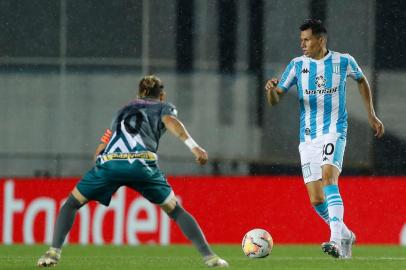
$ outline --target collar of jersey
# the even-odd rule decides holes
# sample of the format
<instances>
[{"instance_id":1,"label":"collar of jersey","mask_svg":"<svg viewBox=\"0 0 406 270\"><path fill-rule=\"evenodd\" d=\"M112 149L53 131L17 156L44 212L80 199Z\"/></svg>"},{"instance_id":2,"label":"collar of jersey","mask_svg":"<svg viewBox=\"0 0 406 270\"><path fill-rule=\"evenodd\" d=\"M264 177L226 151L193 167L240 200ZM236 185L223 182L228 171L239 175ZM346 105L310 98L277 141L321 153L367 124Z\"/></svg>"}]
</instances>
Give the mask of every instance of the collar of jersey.
<instances>
[{"instance_id":1,"label":"collar of jersey","mask_svg":"<svg viewBox=\"0 0 406 270\"><path fill-rule=\"evenodd\" d=\"M328 50L328 53L322 58L318 60L305 56L305 58L309 59L309 60L317 63L322 62L324 61L332 55L332 51L330 50Z\"/></svg>"}]
</instances>

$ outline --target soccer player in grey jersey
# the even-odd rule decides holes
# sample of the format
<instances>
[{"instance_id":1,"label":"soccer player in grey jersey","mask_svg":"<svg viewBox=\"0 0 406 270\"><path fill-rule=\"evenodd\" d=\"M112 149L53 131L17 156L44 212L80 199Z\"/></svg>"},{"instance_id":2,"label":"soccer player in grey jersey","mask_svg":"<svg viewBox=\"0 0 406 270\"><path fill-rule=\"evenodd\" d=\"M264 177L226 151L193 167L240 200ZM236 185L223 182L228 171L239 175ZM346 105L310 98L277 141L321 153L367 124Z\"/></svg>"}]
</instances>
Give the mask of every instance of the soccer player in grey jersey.
<instances>
[{"instance_id":1,"label":"soccer player in grey jersey","mask_svg":"<svg viewBox=\"0 0 406 270\"><path fill-rule=\"evenodd\" d=\"M113 121L111 130L107 130L96 150L95 157L96 164L77 184L60 210L56 223L51 247L38 261L37 265L41 267L52 266L58 263L61 255L61 247L72 226L77 212L83 205L92 200L97 201L104 205L108 206L112 196L119 187L126 186L138 192L152 203L159 205L177 224L186 237L192 242L203 257L204 263L210 267L227 267L228 263L212 252L196 220L178 203L173 191L159 167L157 161L157 151L160 137L164 134L167 129L186 144L196 158L196 162L201 165L207 164L208 156L206 151L197 144L189 134L183 124L177 118L177 110L172 104L164 102L165 94L161 80L154 75L143 77L139 84L139 98L133 101L118 111Z\"/></svg>"}]
</instances>

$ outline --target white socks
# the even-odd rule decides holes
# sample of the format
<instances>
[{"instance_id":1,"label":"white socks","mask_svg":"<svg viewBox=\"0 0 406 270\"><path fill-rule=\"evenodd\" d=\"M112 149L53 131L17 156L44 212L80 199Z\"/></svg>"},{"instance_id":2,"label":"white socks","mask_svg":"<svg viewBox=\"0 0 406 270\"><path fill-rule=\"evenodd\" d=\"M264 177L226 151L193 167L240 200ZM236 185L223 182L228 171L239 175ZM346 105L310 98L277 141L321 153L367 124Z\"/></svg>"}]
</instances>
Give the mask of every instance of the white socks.
<instances>
[{"instance_id":1,"label":"white socks","mask_svg":"<svg viewBox=\"0 0 406 270\"><path fill-rule=\"evenodd\" d=\"M326 196L325 202L314 207L314 208L321 218L330 226L331 234L330 241L333 241L340 245L342 238L346 239L350 237L351 234L348 228L343 221L344 209L343 203L340 195L339 190L337 185L330 185L323 188Z\"/></svg>"}]
</instances>

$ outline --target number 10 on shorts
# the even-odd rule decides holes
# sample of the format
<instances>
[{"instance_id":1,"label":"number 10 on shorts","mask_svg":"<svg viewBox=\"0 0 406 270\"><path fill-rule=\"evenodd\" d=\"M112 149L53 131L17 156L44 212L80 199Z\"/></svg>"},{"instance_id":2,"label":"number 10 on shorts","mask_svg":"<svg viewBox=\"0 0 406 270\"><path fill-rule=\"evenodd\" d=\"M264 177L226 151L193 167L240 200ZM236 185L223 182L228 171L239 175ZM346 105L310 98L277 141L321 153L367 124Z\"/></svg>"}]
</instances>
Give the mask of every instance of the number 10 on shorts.
<instances>
[{"instance_id":1,"label":"number 10 on shorts","mask_svg":"<svg viewBox=\"0 0 406 270\"><path fill-rule=\"evenodd\" d=\"M328 155L329 155L333 154L334 150L334 144L330 143L323 145L323 156Z\"/></svg>"}]
</instances>

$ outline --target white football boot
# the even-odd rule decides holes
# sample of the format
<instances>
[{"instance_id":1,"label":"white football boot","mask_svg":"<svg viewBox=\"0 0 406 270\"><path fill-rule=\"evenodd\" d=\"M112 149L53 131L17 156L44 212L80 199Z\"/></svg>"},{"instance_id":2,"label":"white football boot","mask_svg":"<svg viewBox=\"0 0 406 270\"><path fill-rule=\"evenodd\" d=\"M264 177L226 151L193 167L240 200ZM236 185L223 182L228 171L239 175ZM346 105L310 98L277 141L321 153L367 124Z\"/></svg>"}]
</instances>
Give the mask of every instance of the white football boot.
<instances>
[{"instance_id":1,"label":"white football boot","mask_svg":"<svg viewBox=\"0 0 406 270\"><path fill-rule=\"evenodd\" d=\"M351 233L349 238L343 239L341 241L341 245L343 253L343 257L344 259L348 259L352 258L352 247L356 241L356 237L354 233L351 230L350 233Z\"/></svg>"},{"instance_id":2,"label":"white football boot","mask_svg":"<svg viewBox=\"0 0 406 270\"><path fill-rule=\"evenodd\" d=\"M43 256L40 257L37 263L37 266L41 267L45 267L54 266L59 262L61 255L61 249L54 248L50 247Z\"/></svg>"},{"instance_id":3,"label":"white football boot","mask_svg":"<svg viewBox=\"0 0 406 270\"><path fill-rule=\"evenodd\" d=\"M204 263L209 267L219 267L224 268L222 267L227 267L229 266L228 262L216 255L212 255L210 256L204 257Z\"/></svg>"},{"instance_id":4,"label":"white football boot","mask_svg":"<svg viewBox=\"0 0 406 270\"><path fill-rule=\"evenodd\" d=\"M322 243L321 247L324 253L325 253L335 258L343 258L343 253L342 248L340 245L333 241L328 241L330 242L326 242Z\"/></svg>"}]
</instances>

